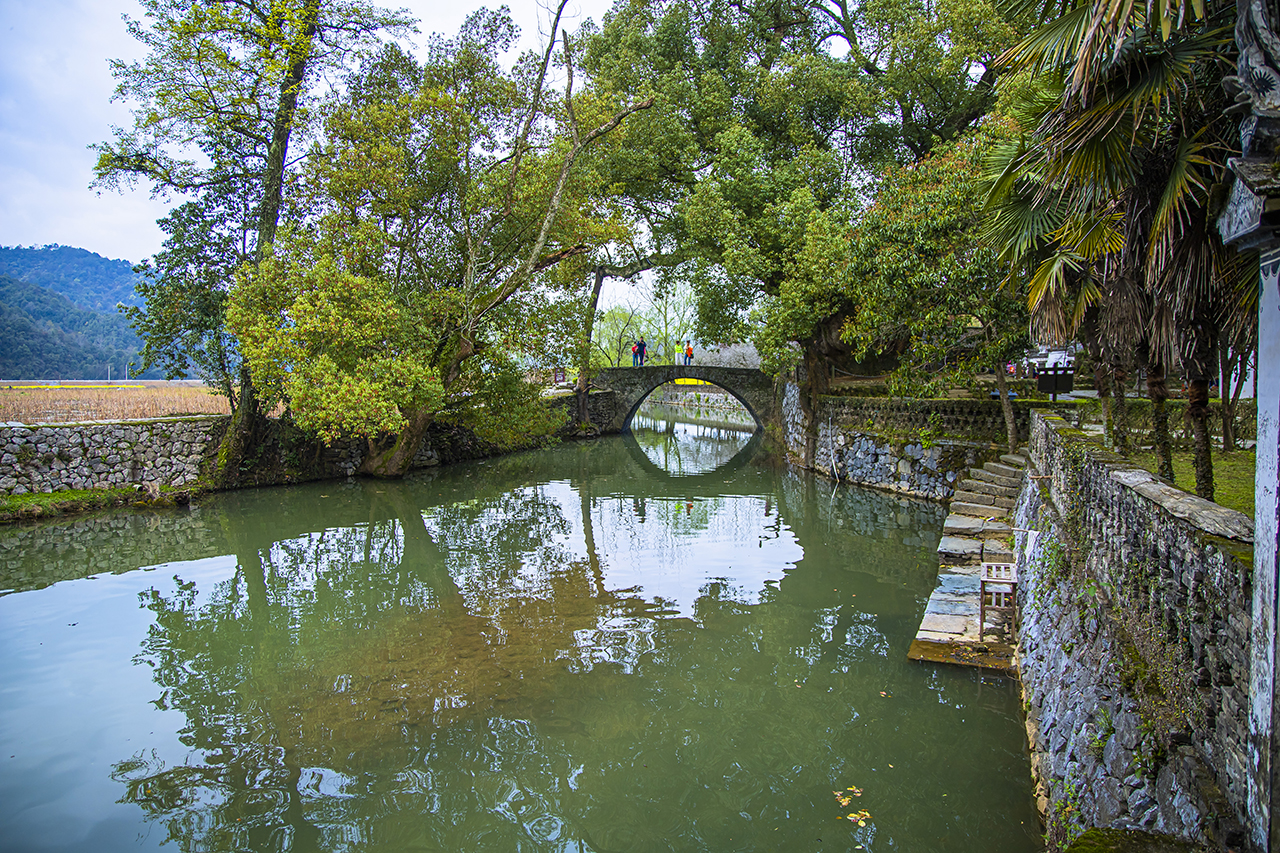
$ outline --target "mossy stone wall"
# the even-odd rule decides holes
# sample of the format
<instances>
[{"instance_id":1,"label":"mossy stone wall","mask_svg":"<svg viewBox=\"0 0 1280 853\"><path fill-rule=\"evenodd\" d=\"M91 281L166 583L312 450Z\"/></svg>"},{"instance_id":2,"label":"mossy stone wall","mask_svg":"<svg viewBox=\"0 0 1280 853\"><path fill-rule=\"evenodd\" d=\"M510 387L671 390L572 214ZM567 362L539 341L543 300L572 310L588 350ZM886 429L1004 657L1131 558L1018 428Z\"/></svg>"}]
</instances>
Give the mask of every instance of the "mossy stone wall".
<instances>
[{"instance_id":1,"label":"mossy stone wall","mask_svg":"<svg viewBox=\"0 0 1280 853\"><path fill-rule=\"evenodd\" d=\"M1151 830L1191 841L1229 847L1244 842L1246 825L1250 605L1253 525L1250 518L1176 489L1107 452L1057 417L1034 414L1030 442L1032 469L1016 508L1020 614L1019 666L1024 688L1033 768L1052 843L1059 846L1089 827Z\"/></svg>"}]
</instances>

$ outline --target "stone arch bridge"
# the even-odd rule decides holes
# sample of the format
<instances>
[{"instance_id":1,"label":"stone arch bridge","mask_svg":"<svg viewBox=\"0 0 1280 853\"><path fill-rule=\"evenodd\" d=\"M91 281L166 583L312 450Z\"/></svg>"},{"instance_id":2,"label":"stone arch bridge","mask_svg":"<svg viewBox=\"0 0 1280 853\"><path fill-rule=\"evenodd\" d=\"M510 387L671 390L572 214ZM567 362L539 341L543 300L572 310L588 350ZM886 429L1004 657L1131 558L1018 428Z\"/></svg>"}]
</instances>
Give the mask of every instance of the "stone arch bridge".
<instances>
[{"instance_id":1,"label":"stone arch bridge","mask_svg":"<svg viewBox=\"0 0 1280 853\"><path fill-rule=\"evenodd\" d=\"M615 404L611 421L599 425L604 433L622 432L627 429L633 415L647 396L658 387L674 380L684 378L701 380L722 388L741 403L751 414L756 421L758 430L775 418L777 402L773 379L758 369L691 365L660 365L656 366L610 368L602 370L593 378L593 385L615 392Z\"/></svg>"}]
</instances>

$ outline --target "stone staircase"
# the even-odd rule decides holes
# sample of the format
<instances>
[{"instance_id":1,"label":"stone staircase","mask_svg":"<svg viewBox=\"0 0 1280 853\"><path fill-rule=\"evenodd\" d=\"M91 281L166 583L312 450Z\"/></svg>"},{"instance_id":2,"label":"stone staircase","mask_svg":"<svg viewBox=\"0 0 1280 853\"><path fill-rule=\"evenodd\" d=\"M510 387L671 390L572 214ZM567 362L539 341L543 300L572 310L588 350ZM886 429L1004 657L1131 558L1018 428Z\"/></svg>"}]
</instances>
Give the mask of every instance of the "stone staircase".
<instances>
[{"instance_id":1,"label":"stone staircase","mask_svg":"<svg viewBox=\"0 0 1280 853\"><path fill-rule=\"evenodd\" d=\"M908 654L910 659L961 664L1010 671L1014 666L1014 639L1007 614L988 612L988 624L979 626L979 570L982 562L1012 562L1012 529L1008 521L1024 479L1028 455L1025 449L969 470L970 476L957 485L938 550L940 566L937 586L930 597L923 620Z\"/></svg>"},{"instance_id":2,"label":"stone staircase","mask_svg":"<svg viewBox=\"0 0 1280 853\"><path fill-rule=\"evenodd\" d=\"M1007 521L1022 485L1027 459L1024 450L1018 453L1001 455L999 462L988 462L981 468L970 469L970 476L958 484L950 506L938 551L941 561L951 565L977 565L984 561L1007 561L1013 558L1008 543L1012 530Z\"/></svg>"}]
</instances>

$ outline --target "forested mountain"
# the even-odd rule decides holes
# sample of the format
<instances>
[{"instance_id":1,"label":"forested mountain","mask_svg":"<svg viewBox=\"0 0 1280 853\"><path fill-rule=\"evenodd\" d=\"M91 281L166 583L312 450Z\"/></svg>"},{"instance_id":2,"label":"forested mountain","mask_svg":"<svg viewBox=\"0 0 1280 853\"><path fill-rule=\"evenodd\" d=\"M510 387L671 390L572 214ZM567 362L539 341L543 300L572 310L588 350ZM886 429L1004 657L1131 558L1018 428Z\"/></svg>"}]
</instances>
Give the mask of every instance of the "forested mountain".
<instances>
[{"instance_id":1,"label":"forested mountain","mask_svg":"<svg viewBox=\"0 0 1280 853\"><path fill-rule=\"evenodd\" d=\"M0 349L0 379L107 379L109 364L112 377L123 378L126 364L139 361L140 342L124 317L119 314L90 310L72 303L67 297L35 284L0 274L0 339L5 343Z\"/></svg>"},{"instance_id":2,"label":"forested mountain","mask_svg":"<svg viewBox=\"0 0 1280 853\"><path fill-rule=\"evenodd\" d=\"M55 245L40 247L0 247L0 274L44 287L61 294L81 307L114 314L117 304L141 305L134 288L136 276L129 261L107 259L86 249Z\"/></svg>"}]
</instances>

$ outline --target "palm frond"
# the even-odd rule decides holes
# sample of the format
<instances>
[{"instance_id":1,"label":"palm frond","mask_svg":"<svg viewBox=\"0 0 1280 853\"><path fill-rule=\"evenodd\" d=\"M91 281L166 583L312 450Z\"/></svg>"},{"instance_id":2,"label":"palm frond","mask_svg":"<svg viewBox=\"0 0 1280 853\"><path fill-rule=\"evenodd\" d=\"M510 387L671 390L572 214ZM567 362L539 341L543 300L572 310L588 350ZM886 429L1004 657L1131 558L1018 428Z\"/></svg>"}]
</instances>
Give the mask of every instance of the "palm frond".
<instances>
[{"instance_id":1,"label":"palm frond","mask_svg":"<svg viewBox=\"0 0 1280 853\"><path fill-rule=\"evenodd\" d=\"M1072 253L1088 261L1097 261L1112 253L1118 253L1124 248L1125 240L1123 230L1124 216L1122 212L1113 210L1099 213L1077 214L1068 217L1064 223L1052 236L1062 245L1069 248Z\"/></svg>"},{"instance_id":2,"label":"palm frond","mask_svg":"<svg viewBox=\"0 0 1280 853\"><path fill-rule=\"evenodd\" d=\"M1151 226L1147 264L1148 278L1157 278L1160 270L1171 262L1177 243L1191 226L1196 215L1207 202L1214 163L1202 154L1210 146L1197 140L1200 134L1195 137L1183 137L1179 139L1164 189Z\"/></svg>"},{"instance_id":3,"label":"palm frond","mask_svg":"<svg viewBox=\"0 0 1280 853\"><path fill-rule=\"evenodd\" d=\"M1095 279L1091 276L1086 276L1081 282L1080 286L1076 293L1071 316L1071 330L1073 334L1082 322L1086 312L1090 307L1100 304L1102 300L1102 294Z\"/></svg>"},{"instance_id":4,"label":"palm frond","mask_svg":"<svg viewBox=\"0 0 1280 853\"><path fill-rule=\"evenodd\" d=\"M1066 12L1059 17L1036 28L1020 42L1007 50L995 60L996 68L1029 68L1034 74L1041 74L1069 66L1075 62L1089 25L1091 9L1088 4L1080 4Z\"/></svg>"},{"instance_id":5,"label":"palm frond","mask_svg":"<svg viewBox=\"0 0 1280 853\"><path fill-rule=\"evenodd\" d=\"M1084 259L1069 250L1060 247L1038 264L1028 283L1028 308L1034 313L1045 300L1054 297L1059 297L1066 292L1068 285L1068 273L1079 273L1086 265Z\"/></svg>"}]
</instances>

